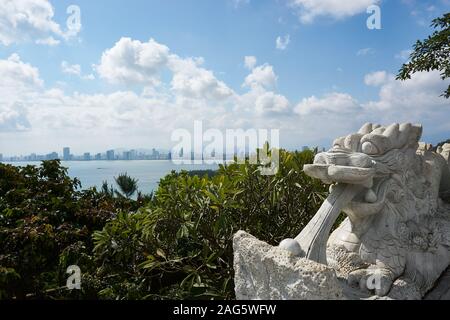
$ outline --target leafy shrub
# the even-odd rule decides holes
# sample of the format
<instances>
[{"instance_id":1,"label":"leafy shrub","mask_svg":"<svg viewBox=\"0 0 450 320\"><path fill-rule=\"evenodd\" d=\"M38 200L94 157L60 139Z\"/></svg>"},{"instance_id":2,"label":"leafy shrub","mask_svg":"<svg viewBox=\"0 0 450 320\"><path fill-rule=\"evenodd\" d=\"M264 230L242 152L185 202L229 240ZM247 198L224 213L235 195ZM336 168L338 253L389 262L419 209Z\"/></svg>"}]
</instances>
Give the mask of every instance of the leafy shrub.
<instances>
[{"instance_id":1,"label":"leafy shrub","mask_svg":"<svg viewBox=\"0 0 450 320\"><path fill-rule=\"evenodd\" d=\"M194 170L188 171L188 174L191 176L198 176L203 177L201 176L207 175L209 179L217 175L217 170L213 170L207 169L209 170Z\"/></svg>"},{"instance_id":2,"label":"leafy shrub","mask_svg":"<svg viewBox=\"0 0 450 320\"><path fill-rule=\"evenodd\" d=\"M92 264L92 250L93 246L92 235L95 230L101 230L109 219L113 217L118 208L131 208L137 205L125 199L114 199L93 189L79 192L80 182L76 179L69 178L66 169L60 166L60 161L44 161L41 166L16 167L9 165L0 164L0 298L43 298L73 296L63 289L57 289L65 285L67 267L72 264L77 264L84 270L95 269Z\"/></svg>"},{"instance_id":3,"label":"leafy shrub","mask_svg":"<svg viewBox=\"0 0 450 320\"><path fill-rule=\"evenodd\" d=\"M68 178L66 169L61 167L59 161L44 162L40 167L16 167L0 164L0 298L109 299L232 299L234 295L232 238L235 232L242 229L274 245L285 238L297 235L319 208L326 194L325 185L306 176L302 170L303 165L312 162L314 155L313 151L295 152L280 151L280 172L272 176L261 175L258 166L247 163L222 166L215 172L173 172L162 179L154 194L146 196L138 193L137 200L114 196L115 192L106 183L101 190L92 189L81 191L79 180ZM82 272L82 290L67 291L64 286L67 278L66 269L73 264L79 266Z\"/></svg>"},{"instance_id":4,"label":"leafy shrub","mask_svg":"<svg viewBox=\"0 0 450 320\"><path fill-rule=\"evenodd\" d=\"M310 151L292 153L280 151L280 171L274 176L262 176L257 166L248 164L221 166L217 174L210 178L206 174L202 177L192 176L188 172L177 173L173 172L162 179L152 202L137 213L121 213L101 231L94 234L96 259L105 276L109 274L111 281L103 283L107 287L100 293L104 298L125 299L145 298L160 299L168 298L183 299L229 299L234 298L232 237L237 230L242 229L274 245L285 238L297 235L319 208L326 193L325 185L306 176L302 171L303 164L312 162L314 153Z\"/></svg>"},{"instance_id":5,"label":"leafy shrub","mask_svg":"<svg viewBox=\"0 0 450 320\"><path fill-rule=\"evenodd\" d=\"M115 191L116 195L120 197L130 198L131 197L138 191L138 180L131 177L126 173L122 173L117 178L116 176L115 181L118 186L120 190L121 191Z\"/></svg>"}]
</instances>

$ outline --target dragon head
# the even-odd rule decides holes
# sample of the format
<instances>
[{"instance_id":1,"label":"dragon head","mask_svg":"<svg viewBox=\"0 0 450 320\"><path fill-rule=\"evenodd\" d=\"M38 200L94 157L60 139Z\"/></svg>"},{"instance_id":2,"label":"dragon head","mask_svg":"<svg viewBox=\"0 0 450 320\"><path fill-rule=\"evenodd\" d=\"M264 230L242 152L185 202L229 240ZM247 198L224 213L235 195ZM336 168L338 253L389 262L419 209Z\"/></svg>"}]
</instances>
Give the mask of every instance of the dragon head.
<instances>
[{"instance_id":1,"label":"dragon head","mask_svg":"<svg viewBox=\"0 0 450 320\"><path fill-rule=\"evenodd\" d=\"M422 126L408 123L400 124L393 124L387 127L367 123L356 133L341 137L334 141L332 149L327 152L317 154L313 164L304 166L305 173L313 177L320 179L329 185L334 183L360 185L362 190L345 206L344 210L350 217L357 219L360 215L367 216L373 214L381 210L385 202L386 197L394 184L406 180L401 177L410 170L419 172L421 164L416 153L419 146L418 142L422 134Z\"/></svg>"}]
</instances>

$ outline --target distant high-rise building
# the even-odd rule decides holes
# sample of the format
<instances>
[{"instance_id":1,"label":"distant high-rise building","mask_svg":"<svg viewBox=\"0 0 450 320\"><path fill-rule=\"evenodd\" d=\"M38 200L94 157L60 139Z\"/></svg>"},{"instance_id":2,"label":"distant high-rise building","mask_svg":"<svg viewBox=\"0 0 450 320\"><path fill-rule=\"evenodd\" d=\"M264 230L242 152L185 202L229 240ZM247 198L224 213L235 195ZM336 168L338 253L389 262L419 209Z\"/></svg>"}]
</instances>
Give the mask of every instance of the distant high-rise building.
<instances>
[{"instance_id":1,"label":"distant high-rise building","mask_svg":"<svg viewBox=\"0 0 450 320\"><path fill-rule=\"evenodd\" d=\"M152 151L152 156L151 154L152 159L158 160L160 158L160 154L157 150L153 148Z\"/></svg>"},{"instance_id":2,"label":"distant high-rise building","mask_svg":"<svg viewBox=\"0 0 450 320\"><path fill-rule=\"evenodd\" d=\"M70 154L70 149L69 147L65 147L64 149L63 147L63 160L65 161L69 161L71 160L70 157L71 159Z\"/></svg>"},{"instance_id":3,"label":"distant high-rise building","mask_svg":"<svg viewBox=\"0 0 450 320\"><path fill-rule=\"evenodd\" d=\"M58 153L54 152L51 153L46 155L46 160L54 160L58 159Z\"/></svg>"},{"instance_id":4,"label":"distant high-rise building","mask_svg":"<svg viewBox=\"0 0 450 320\"><path fill-rule=\"evenodd\" d=\"M3 160L3 154L0 154L0 162L4 161Z\"/></svg>"},{"instance_id":5,"label":"distant high-rise building","mask_svg":"<svg viewBox=\"0 0 450 320\"><path fill-rule=\"evenodd\" d=\"M309 146L303 146L302 148L302 152L303 151L309 150Z\"/></svg>"},{"instance_id":6,"label":"distant high-rise building","mask_svg":"<svg viewBox=\"0 0 450 320\"><path fill-rule=\"evenodd\" d=\"M84 161L90 161L91 159L90 153L88 152L86 153L84 153L83 157Z\"/></svg>"},{"instance_id":7,"label":"distant high-rise building","mask_svg":"<svg viewBox=\"0 0 450 320\"><path fill-rule=\"evenodd\" d=\"M102 158L102 157L101 153L99 153L95 155L95 160L101 160Z\"/></svg>"},{"instance_id":8,"label":"distant high-rise building","mask_svg":"<svg viewBox=\"0 0 450 320\"><path fill-rule=\"evenodd\" d=\"M131 153L130 151L126 151L124 152L123 153L123 159L126 160L131 160Z\"/></svg>"},{"instance_id":9,"label":"distant high-rise building","mask_svg":"<svg viewBox=\"0 0 450 320\"><path fill-rule=\"evenodd\" d=\"M115 155L114 150L108 150L106 154L107 161L108 160L115 160Z\"/></svg>"}]
</instances>

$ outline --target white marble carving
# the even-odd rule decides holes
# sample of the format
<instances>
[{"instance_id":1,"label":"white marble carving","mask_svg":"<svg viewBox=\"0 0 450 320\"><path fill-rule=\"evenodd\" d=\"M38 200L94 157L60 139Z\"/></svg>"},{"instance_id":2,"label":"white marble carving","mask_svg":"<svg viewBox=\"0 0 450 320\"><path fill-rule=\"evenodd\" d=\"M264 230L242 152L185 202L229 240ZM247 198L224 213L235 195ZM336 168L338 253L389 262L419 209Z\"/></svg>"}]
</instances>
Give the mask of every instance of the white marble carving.
<instances>
[{"instance_id":1,"label":"white marble carving","mask_svg":"<svg viewBox=\"0 0 450 320\"><path fill-rule=\"evenodd\" d=\"M256 299L260 300L275 299L315 300L320 299L344 299L343 292L333 269L321 264L296 256L290 252L281 248L271 246L240 230L234 237L234 266L236 275L235 280L236 295L237 299Z\"/></svg>"},{"instance_id":2,"label":"white marble carving","mask_svg":"<svg viewBox=\"0 0 450 320\"><path fill-rule=\"evenodd\" d=\"M259 253L246 250L240 233L235 238L236 293L238 297L260 298L259 290L242 292L243 288L253 284L264 289L266 299L295 299L301 297L334 298L335 291L331 287L329 295L323 293L315 295L302 294L302 290L311 291L315 289L307 285L297 286L284 294L272 294L271 286L281 288L294 282L296 272L301 274L298 268L319 279L318 273L329 271L318 271L317 265L327 265L334 269L340 280L344 280L353 288L382 297L397 299L420 299L433 288L437 280L450 264L450 204L441 201L450 194L450 179L449 162L450 144L446 144L433 153L431 145L419 143L422 132L422 126L405 123L385 127L368 123L359 132L336 139L331 150L317 155L313 164L304 167L305 173L332 185L330 194L316 215L295 239L297 246L289 239L283 242L279 248L267 248ZM278 269L276 260L263 253L283 250L297 260L301 256L316 263L312 265L287 264L283 261ZM347 219L330 235L330 231L341 210L347 215ZM270 272L282 274L267 274L267 260L272 265ZM268 277L282 282L267 281ZM309 283L312 287L321 285ZM281 283L288 277L287 283ZM258 270L266 270L260 274Z\"/></svg>"}]
</instances>

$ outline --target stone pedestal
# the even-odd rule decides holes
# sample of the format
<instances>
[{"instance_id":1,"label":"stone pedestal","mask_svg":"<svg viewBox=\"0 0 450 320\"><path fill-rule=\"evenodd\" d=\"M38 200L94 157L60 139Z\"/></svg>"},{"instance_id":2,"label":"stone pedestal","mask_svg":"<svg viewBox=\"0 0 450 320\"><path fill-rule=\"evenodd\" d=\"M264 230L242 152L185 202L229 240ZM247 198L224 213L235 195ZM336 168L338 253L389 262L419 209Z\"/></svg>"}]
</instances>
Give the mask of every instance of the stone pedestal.
<instances>
[{"instance_id":1,"label":"stone pedestal","mask_svg":"<svg viewBox=\"0 0 450 320\"><path fill-rule=\"evenodd\" d=\"M326 266L304 258L297 257L288 251L268 244L259 240L247 233L240 231L234 236L234 262L236 299L241 300L303 300L344 299L343 291L334 270Z\"/></svg>"}]
</instances>

